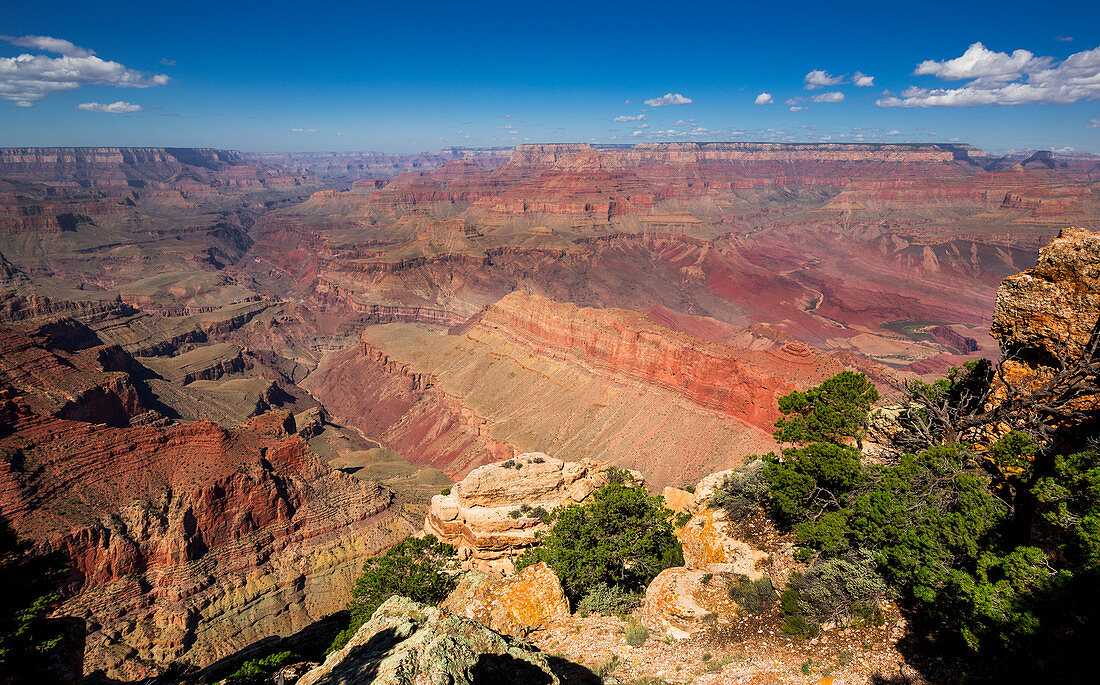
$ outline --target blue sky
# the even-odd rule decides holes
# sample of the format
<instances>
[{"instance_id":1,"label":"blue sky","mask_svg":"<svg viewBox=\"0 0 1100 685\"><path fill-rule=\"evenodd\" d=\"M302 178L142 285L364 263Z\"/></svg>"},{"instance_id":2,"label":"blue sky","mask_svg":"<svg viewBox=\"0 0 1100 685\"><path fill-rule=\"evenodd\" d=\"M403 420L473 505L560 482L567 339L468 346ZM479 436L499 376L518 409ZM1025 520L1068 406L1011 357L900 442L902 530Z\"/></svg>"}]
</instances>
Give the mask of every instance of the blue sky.
<instances>
[{"instance_id":1,"label":"blue sky","mask_svg":"<svg viewBox=\"0 0 1100 685\"><path fill-rule=\"evenodd\" d=\"M829 3L825 2L425 2L107 3L7 0L0 20L0 145L140 145L209 146L253 150L432 150L449 145L487 146L550 141L627 143L659 140L966 141L990 150L1067 148L1100 154L1100 2Z\"/></svg>"}]
</instances>

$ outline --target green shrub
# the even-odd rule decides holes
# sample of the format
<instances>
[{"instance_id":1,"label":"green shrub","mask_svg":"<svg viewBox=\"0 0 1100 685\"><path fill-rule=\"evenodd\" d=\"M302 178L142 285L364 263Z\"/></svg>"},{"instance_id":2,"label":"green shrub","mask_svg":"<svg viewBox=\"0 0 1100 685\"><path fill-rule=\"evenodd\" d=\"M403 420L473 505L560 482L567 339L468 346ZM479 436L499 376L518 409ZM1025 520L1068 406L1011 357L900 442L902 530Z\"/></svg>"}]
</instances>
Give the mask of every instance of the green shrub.
<instances>
[{"instance_id":1,"label":"green shrub","mask_svg":"<svg viewBox=\"0 0 1100 685\"><path fill-rule=\"evenodd\" d=\"M393 595L399 595L427 604L438 604L454 589L455 581L450 573L457 562L455 547L440 542L433 536L429 535L422 538L409 538L389 549L382 555L365 561L362 575L356 581L348 607L350 613L349 626L336 637L329 651L340 649L371 616L382 603Z\"/></svg>"},{"instance_id":2,"label":"green shrub","mask_svg":"<svg viewBox=\"0 0 1100 685\"><path fill-rule=\"evenodd\" d=\"M627 622L624 631L625 637L628 644L633 647L640 647L649 639L649 631L639 622L631 620Z\"/></svg>"},{"instance_id":3,"label":"green shrub","mask_svg":"<svg viewBox=\"0 0 1100 685\"><path fill-rule=\"evenodd\" d=\"M743 518L759 510L767 500L769 492L769 485L763 474L763 462L755 460L727 474L712 496L712 505L725 510L731 519L735 520Z\"/></svg>"},{"instance_id":4,"label":"green shrub","mask_svg":"<svg viewBox=\"0 0 1100 685\"><path fill-rule=\"evenodd\" d=\"M868 412L872 404L879 399L879 394L874 385L863 374L845 370L828 379L818 386L804 392L794 392L779 399L779 409L783 416L776 423L775 439L781 442L801 444L820 442L842 444L851 439L859 441L866 426Z\"/></svg>"},{"instance_id":5,"label":"green shrub","mask_svg":"<svg viewBox=\"0 0 1100 685\"><path fill-rule=\"evenodd\" d=\"M235 672L226 679L226 685L265 685L271 681L272 677L281 666L301 660L299 656L289 651L284 651L264 657L247 661Z\"/></svg>"},{"instance_id":6,"label":"green shrub","mask_svg":"<svg viewBox=\"0 0 1100 685\"><path fill-rule=\"evenodd\" d=\"M765 613L775 602L777 594L770 578L764 577L755 581L742 574L736 581L731 581L728 588L729 597L733 600L747 613L757 615Z\"/></svg>"},{"instance_id":7,"label":"green shrub","mask_svg":"<svg viewBox=\"0 0 1100 685\"><path fill-rule=\"evenodd\" d=\"M885 581L876 573L869 553L864 552L853 559L829 559L814 566L803 575L791 578L790 584L798 590L798 607L801 614L818 623L832 622L839 624L852 623L859 625L870 625L876 623L881 614L878 608L879 602L886 591Z\"/></svg>"},{"instance_id":8,"label":"green shrub","mask_svg":"<svg viewBox=\"0 0 1100 685\"><path fill-rule=\"evenodd\" d=\"M577 604L577 609L583 613L613 616L623 616L630 613L641 602L641 594L626 591L616 586L609 586L604 583L597 583L590 591L581 598Z\"/></svg>"},{"instance_id":9,"label":"green shrub","mask_svg":"<svg viewBox=\"0 0 1100 685\"><path fill-rule=\"evenodd\" d=\"M443 488L440 493L441 495L445 496L449 496L451 493L451 489L452 488L448 487L447 488Z\"/></svg>"},{"instance_id":10,"label":"green shrub","mask_svg":"<svg viewBox=\"0 0 1100 685\"><path fill-rule=\"evenodd\" d=\"M641 592L663 569L683 564L682 547L672 531L671 511L664 507L662 498L650 496L643 488L632 488L614 483L597 491L590 502L583 505L576 504L555 510L556 526L539 534L540 544L527 550L516 562L517 570L542 561L556 572L570 598L575 602L601 584L630 592Z\"/></svg>"}]
</instances>

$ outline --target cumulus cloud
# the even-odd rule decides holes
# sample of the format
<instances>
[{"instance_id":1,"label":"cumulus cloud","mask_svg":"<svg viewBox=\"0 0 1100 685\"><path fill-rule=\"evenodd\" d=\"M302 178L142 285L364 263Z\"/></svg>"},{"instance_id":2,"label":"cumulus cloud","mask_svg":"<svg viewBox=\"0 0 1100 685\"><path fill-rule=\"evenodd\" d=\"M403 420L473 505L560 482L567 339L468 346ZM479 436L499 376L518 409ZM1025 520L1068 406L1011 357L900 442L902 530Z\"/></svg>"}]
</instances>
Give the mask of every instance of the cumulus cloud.
<instances>
[{"instance_id":1,"label":"cumulus cloud","mask_svg":"<svg viewBox=\"0 0 1100 685\"><path fill-rule=\"evenodd\" d=\"M7 36L2 39L15 45L60 53L60 58L24 53L14 57L0 58L0 97L20 107L29 107L51 95L75 90L85 85L99 85L123 88L145 88L166 85L170 79L164 74L151 75L95 56L92 51L80 48L65 40L39 36L27 36L16 38Z\"/></svg>"},{"instance_id":2,"label":"cumulus cloud","mask_svg":"<svg viewBox=\"0 0 1100 685\"><path fill-rule=\"evenodd\" d=\"M856 71L852 79L853 84L858 87L874 87L874 77L864 74L860 71Z\"/></svg>"},{"instance_id":3,"label":"cumulus cloud","mask_svg":"<svg viewBox=\"0 0 1100 685\"><path fill-rule=\"evenodd\" d=\"M982 79L990 83L1015 80L1024 74L1046 69L1052 62L1052 57L1037 57L1029 51L1021 49L1010 54L991 51L979 41L971 45L962 56L954 59L942 61L927 60L920 63L914 71L914 75L932 75L944 80Z\"/></svg>"},{"instance_id":4,"label":"cumulus cloud","mask_svg":"<svg viewBox=\"0 0 1100 685\"><path fill-rule=\"evenodd\" d=\"M93 51L77 46L67 40L45 36L28 35L19 37L6 35L0 35L0 40L10 43L19 47L29 48L41 51L52 52L71 57L87 57L95 54Z\"/></svg>"},{"instance_id":5,"label":"cumulus cloud","mask_svg":"<svg viewBox=\"0 0 1100 685\"><path fill-rule=\"evenodd\" d=\"M897 136L902 135L900 131L896 129L894 129L887 132L886 135L891 136Z\"/></svg>"},{"instance_id":6,"label":"cumulus cloud","mask_svg":"<svg viewBox=\"0 0 1100 685\"><path fill-rule=\"evenodd\" d=\"M77 104L76 109L92 112L118 114L138 112L143 108L139 105L128 103L120 100L113 103L107 104L103 104L95 102Z\"/></svg>"},{"instance_id":7,"label":"cumulus cloud","mask_svg":"<svg viewBox=\"0 0 1100 685\"><path fill-rule=\"evenodd\" d=\"M959 88L927 88L911 87L902 92L900 97L890 96L879 99L876 104L882 107L954 107L988 105L1065 104L1100 98L1100 47L1075 53L1059 63L1048 57L1036 57L1026 50L1017 50L1011 55L990 52L979 43L974 43L962 57L944 62L922 61L915 74L933 74L948 80L972 78L970 82Z\"/></svg>"},{"instance_id":8,"label":"cumulus cloud","mask_svg":"<svg viewBox=\"0 0 1100 685\"><path fill-rule=\"evenodd\" d=\"M811 90L840 85L844 82L844 76L833 76L823 70L811 70L804 78L804 89Z\"/></svg>"},{"instance_id":9,"label":"cumulus cloud","mask_svg":"<svg viewBox=\"0 0 1100 685\"><path fill-rule=\"evenodd\" d=\"M613 121L618 122L624 122L643 121L646 119L646 115L644 113L633 116L621 115L614 118Z\"/></svg>"},{"instance_id":10,"label":"cumulus cloud","mask_svg":"<svg viewBox=\"0 0 1100 685\"><path fill-rule=\"evenodd\" d=\"M811 98L810 101L816 103L839 103L845 101L845 95L841 92L837 91L835 92L822 93Z\"/></svg>"},{"instance_id":11,"label":"cumulus cloud","mask_svg":"<svg viewBox=\"0 0 1100 685\"><path fill-rule=\"evenodd\" d=\"M808 108L804 106L792 106L788 109L792 112L796 112L804 110Z\"/></svg>"},{"instance_id":12,"label":"cumulus cloud","mask_svg":"<svg viewBox=\"0 0 1100 685\"><path fill-rule=\"evenodd\" d=\"M772 95L766 92L761 92L756 98L754 104L757 105L765 105L772 104L774 101Z\"/></svg>"},{"instance_id":13,"label":"cumulus cloud","mask_svg":"<svg viewBox=\"0 0 1100 685\"><path fill-rule=\"evenodd\" d=\"M682 105L691 104L693 100L678 93L672 93L670 92L660 97L645 100L644 104L651 107L657 107L673 105Z\"/></svg>"},{"instance_id":14,"label":"cumulus cloud","mask_svg":"<svg viewBox=\"0 0 1100 685\"><path fill-rule=\"evenodd\" d=\"M1100 119L1092 119L1086 123L1086 128L1100 128Z\"/></svg>"}]
</instances>

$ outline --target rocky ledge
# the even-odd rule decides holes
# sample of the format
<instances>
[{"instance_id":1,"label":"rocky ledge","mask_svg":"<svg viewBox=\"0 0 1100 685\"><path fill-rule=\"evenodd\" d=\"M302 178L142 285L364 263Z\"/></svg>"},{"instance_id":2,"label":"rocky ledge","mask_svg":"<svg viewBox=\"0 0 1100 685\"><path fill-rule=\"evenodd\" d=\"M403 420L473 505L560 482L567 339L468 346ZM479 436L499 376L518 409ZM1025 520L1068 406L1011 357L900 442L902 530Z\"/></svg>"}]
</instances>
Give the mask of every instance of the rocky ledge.
<instances>
[{"instance_id":1,"label":"rocky ledge","mask_svg":"<svg viewBox=\"0 0 1100 685\"><path fill-rule=\"evenodd\" d=\"M560 681L552 671L546 656L533 648L496 633L477 621L454 615L395 595L381 605L344 648L330 655L324 664L306 674L298 681L298 685L349 685L363 683L378 685L471 685L475 683L533 683L558 685Z\"/></svg>"},{"instance_id":2,"label":"rocky ledge","mask_svg":"<svg viewBox=\"0 0 1100 685\"><path fill-rule=\"evenodd\" d=\"M540 453L527 453L505 461L479 467L451 488L450 493L433 496L430 511L425 520L424 530L457 548L464 566L500 576L514 573L514 559L526 549L537 543L536 534L547 527L542 518L556 507L585 502L596 490L611 483L612 466L590 460L565 462ZM643 483L641 474L631 471L636 483Z\"/></svg>"}]
</instances>

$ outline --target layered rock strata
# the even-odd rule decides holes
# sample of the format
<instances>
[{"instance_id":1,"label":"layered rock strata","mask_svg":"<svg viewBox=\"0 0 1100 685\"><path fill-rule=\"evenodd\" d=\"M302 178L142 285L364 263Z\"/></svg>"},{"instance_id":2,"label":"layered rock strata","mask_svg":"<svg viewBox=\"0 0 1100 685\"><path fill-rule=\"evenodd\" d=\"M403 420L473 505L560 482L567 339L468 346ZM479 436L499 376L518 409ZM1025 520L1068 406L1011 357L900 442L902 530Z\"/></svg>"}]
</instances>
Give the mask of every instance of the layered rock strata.
<instances>
[{"instance_id":1,"label":"layered rock strata","mask_svg":"<svg viewBox=\"0 0 1100 685\"><path fill-rule=\"evenodd\" d=\"M541 453L526 453L509 460L476 468L451 488L450 493L432 496L430 511L424 522L424 531L456 547L463 566L499 576L509 575L514 572L514 559L527 548L537 543L536 534L548 527L540 517L561 506L586 502L595 491L611 482L610 466L587 459L575 462L564 462ZM642 483L641 474L633 473L637 483Z\"/></svg>"},{"instance_id":2,"label":"layered rock strata","mask_svg":"<svg viewBox=\"0 0 1100 685\"><path fill-rule=\"evenodd\" d=\"M86 625L84 668L119 680L145 679L178 662L204 666L273 634L287 635L343 608L362 561L413 531L394 504L392 492L328 468L295 433L295 423L287 413L268 414L232 431L206 421L176 426L142 425L118 428L41 416L9 393L0 412L4 438L0 439L0 508L22 534L38 539L41 551L58 550L69 559L71 571L59 615L81 618Z\"/></svg>"}]
</instances>

